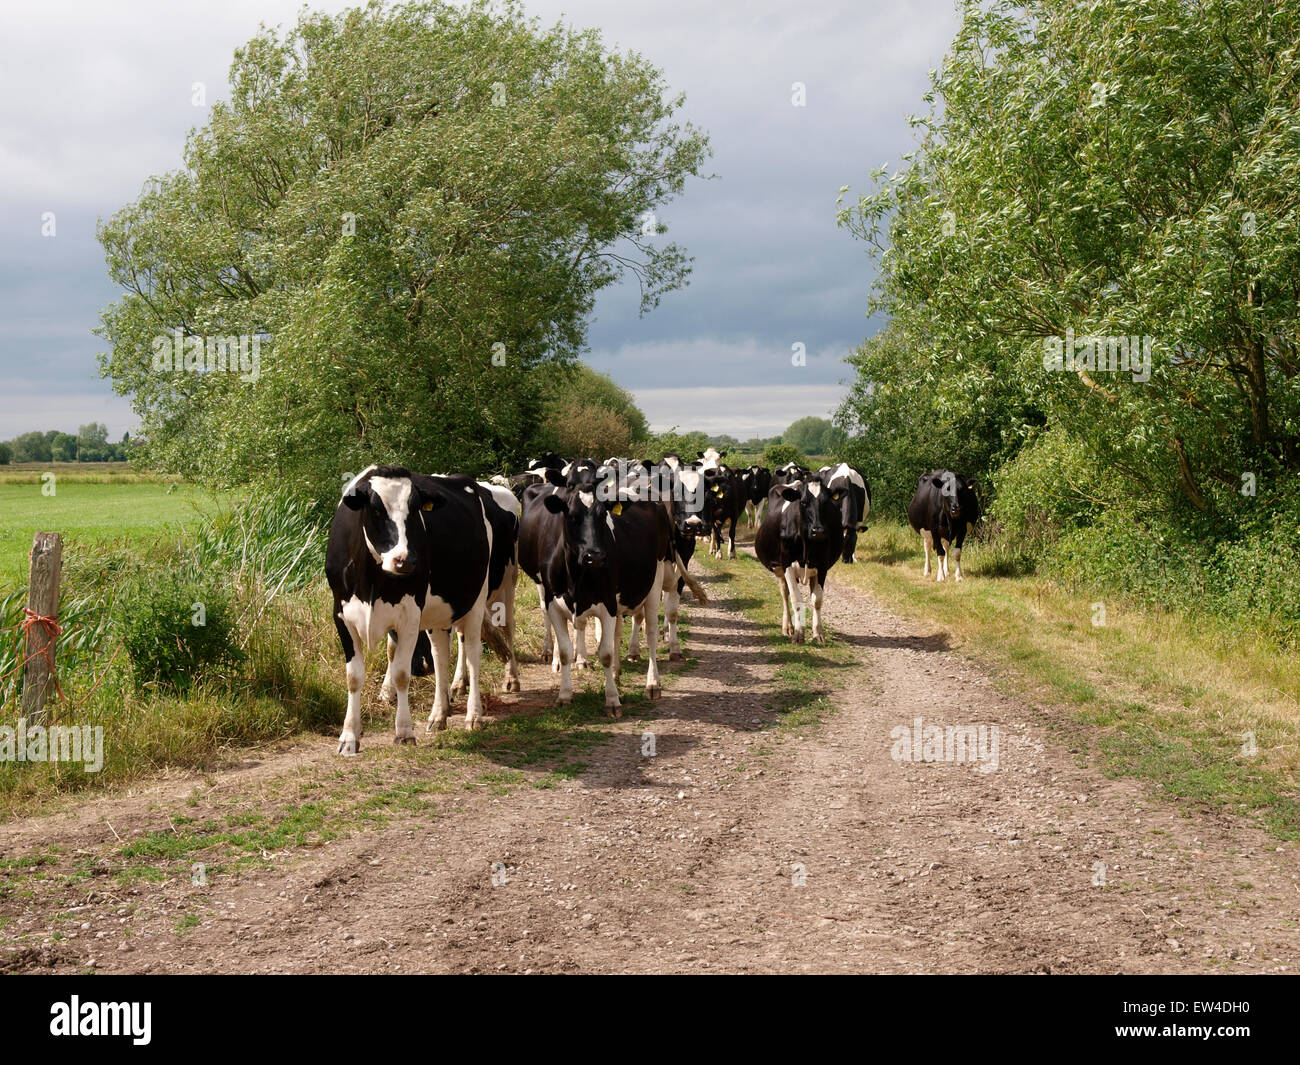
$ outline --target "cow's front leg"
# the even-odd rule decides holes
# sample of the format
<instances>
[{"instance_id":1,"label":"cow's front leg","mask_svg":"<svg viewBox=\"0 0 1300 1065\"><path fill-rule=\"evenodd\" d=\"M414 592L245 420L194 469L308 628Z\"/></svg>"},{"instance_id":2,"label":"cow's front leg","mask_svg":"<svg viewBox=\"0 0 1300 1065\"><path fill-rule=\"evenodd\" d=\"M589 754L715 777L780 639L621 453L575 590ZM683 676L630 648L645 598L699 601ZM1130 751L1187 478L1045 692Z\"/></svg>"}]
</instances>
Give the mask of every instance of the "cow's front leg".
<instances>
[{"instance_id":1,"label":"cow's front leg","mask_svg":"<svg viewBox=\"0 0 1300 1065\"><path fill-rule=\"evenodd\" d=\"M792 636L794 644L802 644L804 640L804 609L800 582L796 574L796 567L792 566L785 569L785 583L790 593L790 611L792 618Z\"/></svg>"},{"instance_id":2,"label":"cow's front leg","mask_svg":"<svg viewBox=\"0 0 1300 1065\"><path fill-rule=\"evenodd\" d=\"M454 673L450 685L449 697L452 704L464 696L465 692L465 642L457 628L453 633L456 645L456 663Z\"/></svg>"},{"instance_id":3,"label":"cow's front leg","mask_svg":"<svg viewBox=\"0 0 1300 1065\"><path fill-rule=\"evenodd\" d=\"M642 609L632 613L631 622L631 628L627 651L627 658L632 661L637 661L640 657L640 634L643 621L648 630L651 622ZM657 626L657 617L653 621Z\"/></svg>"},{"instance_id":4,"label":"cow's front leg","mask_svg":"<svg viewBox=\"0 0 1300 1065\"><path fill-rule=\"evenodd\" d=\"M553 599L548 607L555 638L555 652L560 664L560 688L557 702L562 705L571 703L573 696L570 666L573 655L573 647L569 637L568 625L570 616L568 608L558 599Z\"/></svg>"},{"instance_id":5,"label":"cow's front leg","mask_svg":"<svg viewBox=\"0 0 1300 1065\"><path fill-rule=\"evenodd\" d=\"M648 698L653 701L661 696L661 683L657 657L658 627L657 622L662 585L664 563L660 561L655 579L643 607L646 617L655 619L655 624L646 624L646 635L648 666L645 691Z\"/></svg>"},{"instance_id":6,"label":"cow's front leg","mask_svg":"<svg viewBox=\"0 0 1300 1065\"><path fill-rule=\"evenodd\" d=\"M466 730L473 730L480 726L482 715L482 706L480 684L480 673L482 650L482 631L484 608L481 602L468 613L462 621L460 636L461 647L468 679L468 696L466 704Z\"/></svg>"},{"instance_id":7,"label":"cow's front leg","mask_svg":"<svg viewBox=\"0 0 1300 1065\"><path fill-rule=\"evenodd\" d=\"M735 537L736 531L737 520L734 516L730 521L729 530L728 551L727 558L730 560L736 557Z\"/></svg>"},{"instance_id":8,"label":"cow's front leg","mask_svg":"<svg viewBox=\"0 0 1300 1065\"><path fill-rule=\"evenodd\" d=\"M936 582L941 582L945 580L948 574L947 563L947 557L944 546L944 542L941 536L936 536L934 539L936 556Z\"/></svg>"},{"instance_id":9,"label":"cow's front leg","mask_svg":"<svg viewBox=\"0 0 1300 1065\"><path fill-rule=\"evenodd\" d=\"M435 628L430 631L430 640L434 659L435 673L435 693L433 706L427 724L427 732L444 729L450 708L449 687L450 659L450 629Z\"/></svg>"},{"instance_id":10,"label":"cow's front leg","mask_svg":"<svg viewBox=\"0 0 1300 1065\"><path fill-rule=\"evenodd\" d=\"M517 570L512 562L505 575L503 588L498 601L494 608L496 612L504 611L503 625L508 651L504 692L517 692L521 690L521 686L515 649L516 622L515 615L515 592L517 580ZM495 616L489 620L495 621Z\"/></svg>"},{"instance_id":11,"label":"cow's front leg","mask_svg":"<svg viewBox=\"0 0 1300 1065\"><path fill-rule=\"evenodd\" d=\"M611 617L606 607L602 606L597 607L597 614L600 624L600 637L598 656L605 673L605 707L607 714L616 718L622 715L617 686L617 665L616 658L621 625Z\"/></svg>"},{"instance_id":12,"label":"cow's front leg","mask_svg":"<svg viewBox=\"0 0 1300 1065\"><path fill-rule=\"evenodd\" d=\"M336 617L336 625L345 658L345 669L348 694L346 715L338 742L337 753L354 757L359 751L362 732L361 717L361 695L365 680L364 644L359 631L343 621L340 617Z\"/></svg>"},{"instance_id":13,"label":"cow's front leg","mask_svg":"<svg viewBox=\"0 0 1300 1065\"><path fill-rule=\"evenodd\" d=\"M955 544L952 548L952 556L954 571L954 579L959 582L963 579L960 565L962 549L960 545Z\"/></svg>"},{"instance_id":14,"label":"cow's front leg","mask_svg":"<svg viewBox=\"0 0 1300 1065\"><path fill-rule=\"evenodd\" d=\"M680 610L680 594L678 589L676 576L674 572L667 591L663 593L664 597L665 639L667 640L670 660L681 660L684 656L679 642L678 629Z\"/></svg>"},{"instance_id":15,"label":"cow's front leg","mask_svg":"<svg viewBox=\"0 0 1300 1065\"><path fill-rule=\"evenodd\" d=\"M931 535L927 530L920 533L924 555L924 562L923 577L928 577L930 574L930 557Z\"/></svg>"},{"instance_id":16,"label":"cow's front leg","mask_svg":"<svg viewBox=\"0 0 1300 1065\"><path fill-rule=\"evenodd\" d=\"M825 643L822 627L821 612L824 594L824 586L820 581L821 574L814 570L810 577L810 588L812 604L812 632L813 640L819 644Z\"/></svg>"},{"instance_id":17,"label":"cow's front leg","mask_svg":"<svg viewBox=\"0 0 1300 1065\"><path fill-rule=\"evenodd\" d=\"M393 664L395 655L396 641L391 631L386 638L386 646L387 666L384 679L379 692L379 698L386 703L392 703L395 697L395 687L393 677Z\"/></svg>"},{"instance_id":18,"label":"cow's front leg","mask_svg":"<svg viewBox=\"0 0 1300 1065\"><path fill-rule=\"evenodd\" d=\"M580 618L575 618L573 622L573 668L581 670L588 669L587 644L587 617Z\"/></svg>"},{"instance_id":19,"label":"cow's front leg","mask_svg":"<svg viewBox=\"0 0 1300 1065\"><path fill-rule=\"evenodd\" d=\"M415 736L409 709L409 687L411 676L411 664L419 634L418 621L412 617L398 629L396 642L389 670L392 678L397 701L394 740L395 744L415 744Z\"/></svg>"},{"instance_id":20,"label":"cow's front leg","mask_svg":"<svg viewBox=\"0 0 1300 1065\"><path fill-rule=\"evenodd\" d=\"M542 615L544 632L540 656L542 662L551 661L553 671L558 672L558 656L555 651L553 628L547 607L543 585L537 583L536 587L540 610Z\"/></svg>"},{"instance_id":21,"label":"cow's front leg","mask_svg":"<svg viewBox=\"0 0 1300 1065\"><path fill-rule=\"evenodd\" d=\"M785 577L786 569L779 568L775 573L781 597L782 611L782 635L788 637L793 635L791 612L789 598L789 591Z\"/></svg>"}]
</instances>

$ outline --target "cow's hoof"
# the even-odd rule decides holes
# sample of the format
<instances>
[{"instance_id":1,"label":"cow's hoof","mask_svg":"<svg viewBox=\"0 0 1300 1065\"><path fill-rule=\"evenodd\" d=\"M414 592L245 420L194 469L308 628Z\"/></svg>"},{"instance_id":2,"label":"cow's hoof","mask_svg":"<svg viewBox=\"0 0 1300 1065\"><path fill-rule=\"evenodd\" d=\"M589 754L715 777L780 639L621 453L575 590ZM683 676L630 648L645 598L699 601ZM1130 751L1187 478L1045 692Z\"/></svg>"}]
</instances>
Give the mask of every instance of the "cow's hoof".
<instances>
[{"instance_id":1,"label":"cow's hoof","mask_svg":"<svg viewBox=\"0 0 1300 1065\"><path fill-rule=\"evenodd\" d=\"M462 682L461 684L452 686L449 690L449 697L453 703L457 702L464 698L466 691L466 685Z\"/></svg>"},{"instance_id":2,"label":"cow's hoof","mask_svg":"<svg viewBox=\"0 0 1300 1065\"><path fill-rule=\"evenodd\" d=\"M522 689L519 678L515 676L508 676L505 683L504 691L508 693L513 692L518 692Z\"/></svg>"},{"instance_id":3,"label":"cow's hoof","mask_svg":"<svg viewBox=\"0 0 1300 1065\"><path fill-rule=\"evenodd\" d=\"M652 701L658 700L662 695L662 688L657 685L653 686L647 686L645 690L647 698Z\"/></svg>"},{"instance_id":4,"label":"cow's hoof","mask_svg":"<svg viewBox=\"0 0 1300 1065\"><path fill-rule=\"evenodd\" d=\"M634 662L638 662L642 659L639 650L634 653L629 650L627 657L628 660Z\"/></svg>"},{"instance_id":5,"label":"cow's hoof","mask_svg":"<svg viewBox=\"0 0 1300 1065\"><path fill-rule=\"evenodd\" d=\"M465 725L466 731L474 731L480 729L482 725L481 718L477 715L471 718L467 714Z\"/></svg>"},{"instance_id":6,"label":"cow's hoof","mask_svg":"<svg viewBox=\"0 0 1300 1065\"><path fill-rule=\"evenodd\" d=\"M670 661L684 660L684 654L679 650L670 650L668 657Z\"/></svg>"},{"instance_id":7,"label":"cow's hoof","mask_svg":"<svg viewBox=\"0 0 1300 1065\"><path fill-rule=\"evenodd\" d=\"M572 702L573 697L572 693L567 694L561 693L557 698L557 705L563 706L568 705Z\"/></svg>"},{"instance_id":8,"label":"cow's hoof","mask_svg":"<svg viewBox=\"0 0 1300 1065\"><path fill-rule=\"evenodd\" d=\"M825 638L823 634L819 632L815 632L812 637L814 642L820 645L825 645Z\"/></svg>"},{"instance_id":9,"label":"cow's hoof","mask_svg":"<svg viewBox=\"0 0 1300 1065\"><path fill-rule=\"evenodd\" d=\"M341 736L338 743L337 754L348 756L354 756L359 753L360 743L358 737L346 734Z\"/></svg>"},{"instance_id":10,"label":"cow's hoof","mask_svg":"<svg viewBox=\"0 0 1300 1065\"><path fill-rule=\"evenodd\" d=\"M408 735L398 734L394 736L394 745L416 745L417 742L413 732Z\"/></svg>"},{"instance_id":11,"label":"cow's hoof","mask_svg":"<svg viewBox=\"0 0 1300 1065\"><path fill-rule=\"evenodd\" d=\"M622 714L621 705L616 702L615 703L606 705L606 712L609 717L613 719L621 718Z\"/></svg>"},{"instance_id":12,"label":"cow's hoof","mask_svg":"<svg viewBox=\"0 0 1300 1065\"><path fill-rule=\"evenodd\" d=\"M805 635L803 629L795 629L793 633L793 642L796 644L803 644L805 641Z\"/></svg>"},{"instance_id":13,"label":"cow's hoof","mask_svg":"<svg viewBox=\"0 0 1300 1065\"><path fill-rule=\"evenodd\" d=\"M446 717L440 719L436 718L430 718L426 726L426 732L431 733L446 729Z\"/></svg>"}]
</instances>

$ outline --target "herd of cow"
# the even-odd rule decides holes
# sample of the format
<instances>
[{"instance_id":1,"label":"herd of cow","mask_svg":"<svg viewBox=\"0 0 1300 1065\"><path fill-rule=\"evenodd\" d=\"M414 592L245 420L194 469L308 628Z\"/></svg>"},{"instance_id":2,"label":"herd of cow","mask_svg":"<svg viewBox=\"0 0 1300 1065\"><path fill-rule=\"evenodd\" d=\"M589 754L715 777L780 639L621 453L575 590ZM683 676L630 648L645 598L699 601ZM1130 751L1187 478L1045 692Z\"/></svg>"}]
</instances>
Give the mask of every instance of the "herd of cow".
<instances>
[{"instance_id":1,"label":"herd of cow","mask_svg":"<svg viewBox=\"0 0 1300 1065\"><path fill-rule=\"evenodd\" d=\"M506 662L506 692L520 689L515 647L515 587L520 570L537 585L544 626L542 655L561 676L559 703L572 701L571 669L586 667L586 622L597 618L607 713L621 713L617 685L624 618L631 617L627 658L639 660L643 632L648 663L645 693L655 700L661 691L658 659L661 605L670 660L682 657L677 625L683 591L705 603L705 591L687 571L697 540L707 537L713 556L734 558L736 525L743 514L756 529L754 547L757 558L779 581L783 634L804 641L804 588L811 606L812 638L823 642L821 615L827 573L837 560L854 563L858 533L871 505L870 488L859 472L843 462L814 472L793 463L771 470L758 466L738 470L722 463L727 454L710 448L688 463L672 453L655 463L622 459L568 461L548 452L514 477L481 482L466 476L422 475L398 466L371 466L348 482L330 529L325 568L334 599L334 618L345 660L349 703L337 750L346 755L359 752L365 652L386 638L388 663L380 697L396 701L395 743L416 742L408 701L410 678L434 672L436 692L427 730L444 728L453 695L467 689L466 728L475 729L481 721L480 664L484 637ZM958 581L965 533L981 515L972 480L942 469L923 476L907 513L925 548L925 574L930 574L929 548L936 550L938 580L946 578L949 544ZM459 635L455 671L450 670L452 629Z\"/></svg>"}]
</instances>

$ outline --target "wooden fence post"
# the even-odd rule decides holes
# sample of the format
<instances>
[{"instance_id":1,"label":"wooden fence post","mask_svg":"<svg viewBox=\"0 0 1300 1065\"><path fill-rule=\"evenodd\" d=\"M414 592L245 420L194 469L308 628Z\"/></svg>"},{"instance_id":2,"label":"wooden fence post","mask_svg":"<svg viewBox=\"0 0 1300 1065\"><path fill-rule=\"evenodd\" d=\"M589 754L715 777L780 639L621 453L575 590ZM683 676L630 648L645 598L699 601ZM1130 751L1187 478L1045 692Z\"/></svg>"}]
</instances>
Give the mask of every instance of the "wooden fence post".
<instances>
[{"instance_id":1,"label":"wooden fence post","mask_svg":"<svg viewBox=\"0 0 1300 1065\"><path fill-rule=\"evenodd\" d=\"M52 677L57 627L40 619L57 619L61 565L62 542L60 533L36 532L30 558L30 579L28 597L28 611L25 615L25 660L22 705L22 713L30 724L41 723L45 716L45 700Z\"/></svg>"}]
</instances>

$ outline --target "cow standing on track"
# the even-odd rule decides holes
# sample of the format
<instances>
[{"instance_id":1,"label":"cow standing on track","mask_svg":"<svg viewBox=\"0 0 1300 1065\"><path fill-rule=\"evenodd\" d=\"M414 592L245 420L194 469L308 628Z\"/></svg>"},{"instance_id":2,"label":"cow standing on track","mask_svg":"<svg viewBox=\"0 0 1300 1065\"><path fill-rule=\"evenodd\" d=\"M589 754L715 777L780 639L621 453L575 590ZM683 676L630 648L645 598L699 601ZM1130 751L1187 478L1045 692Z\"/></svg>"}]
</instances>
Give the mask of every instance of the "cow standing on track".
<instances>
[{"instance_id":1,"label":"cow standing on track","mask_svg":"<svg viewBox=\"0 0 1300 1065\"><path fill-rule=\"evenodd\" d=\"M844 531L844 543L842 561L847 564L856 563L856 548L858 533L865 527L861 523L870 509L870 487L858 471L844 462L834 466L823 467L818 475L831 492L832 498L841 506L841 520Z\"/></svg>"},{"instance_id":2,"label":"cow standing on track","mask_svg":"<svg viewBox=\"0 0 1300 1065\"><path fill-rule=\"evenodd\" d=\"M744 509L745 499L738 479L731 467L721 466L715 469L704 469L705 491L705 513L710 535L710 550L713 557L724 558L723 527L728 526L725 558L735 558L735 534L737 521Z\"/></svg>"},{"instance_id":3,"label":"cow standing on track","mask_svg":"<svg viewBox=\"0 0 1300 1065\"><path fill-rule=\"evenodd\" d=\"M686 570L695 547L695 536L684 524L693 510L698 514L703 501L690 498L683 490L676 470L666 465L651 468L647 495L663 508L668 519L674 558L671 565L665 565L661 587L661 600L664 616L662 639L667 642L670 661L684 658L678 635L681 595L688 586L697 602L703 604L708 602L706 592ZM658 616L648 617L644 611L633 615L628 647L628 659L636 661L640 655L640 630L642 626L658 625Z\"/></svg>"},{"instance_id":4,"label":"cow standing on track","mask_svg":"<svg viewBox=\"0 0 1300 1065\"><path fill-rule=\"evenodd\" d=\"M594 616L600 621L599 659L605 671L605 706L613 717L621 713L616 681L618 639L622 615L644 609L647 617L657 617L664 562L671 557L670 532L664 508L649 502L608 503L596 491L576 486L535 497L525 509L520 532L520 556L537 559L543 599L551 623L561 662L560 704L571 702L573 692L570 671L574 650L568 635L568 622ZM661 690L657 658L657 624L646 628L648 663L646 693L651 700L659 697Z\"/></svg>"},{"instance_id":5,"label":"cow standing on track","mask_svg":"<svg viewBox=\"0 0 1300 1065\"><path fill-rule=\"evenodd\" d=\"M821 611L827 574L842 550L843 534L839 507L818 477L774 486L769 495L767 513L755 537L755 552L761 564L776 575L782 596L782 632L798 643L804 643L804 625L801 586L807 583L813 611L813 640L824 643L821 619Z\"/></svg>"},{"instance_id":6,"label":"cow standing on track","mask_svg":"<svg viewBox=\"0 0 1300 1065\"><path fill-rule=\"evenodd\" d=\"M742 490L746 500L745 507L747 523L752 530L760 521L760 511L772 486L772 471L760 465L752 465L741 473Z\"/></svg>"},{"instance_id":7,"label":"cow standing on track","mask_svg":"<svg viewBox=\"0 0 1300 1065\"><path fill-rule=\"evenodd\" d=\"M925 560L923 574L928 578L930 571L930 547L936 551L936 581L942 581L949 575L945 545L951 544L956 581L963 580L960 565L962 547L968 530L979 520L982 511L975 493L976 481L949 470L937 470L923 475L919 480L917 490L908 508L908 519L911 526L921 537Z\"/></svg>"},{"instance_id":8,"label":"cow standing on track","mask_svg":"<svg viewBox=\"0 0 1300 1065\"><path fill-rule=\"evenodd\" d=\"M479 481L479 485L490 493L498 506L512 518L513 526L509 538L509 555L502 566L493 566L483 628L484 639L506 664L505 692L519 692L520 684L515 646L515 594L518 572L516 537L521 508L511 489L493 482ZM426 676L435 671L431 633L421 630L411 664L411 676ZM465 691L465 643L457 633L457 653L456 664L450 687L450 696L454 700L461 698ZM395 635L391 631L388 635L388 669L380 691L380 699L391 703L394 693L393 667L396 645ZM504 549L506 540L498 536L500 549Z\"/></svg>"},{"instance_id":9,"label":"cow standing on track","mask_svg":"<svg viewBox=\"0 0 1300 1065\"><path fill-rule=\"evenodd\" d=\"M347 484L331 526L326 556L326 573L334 598L333 615L346 663L348 706L338 745L339 754L354 755L360 750L361 694L365 677L364 654L390 631L396 634L391 682L397 699L394 742L415 743L408 702L410 668L420 630L432 629L436 687L429 728L444 728L449 707L450 631L454 625L465 639L469 692L466 710L466 728L477 728L482 712L479 678L482 622L496 564L503 569L513 547L513 518L498 506L490 493L468 477L430 477L396 466L371 466Z\"/></svg>"}]
</instances>

